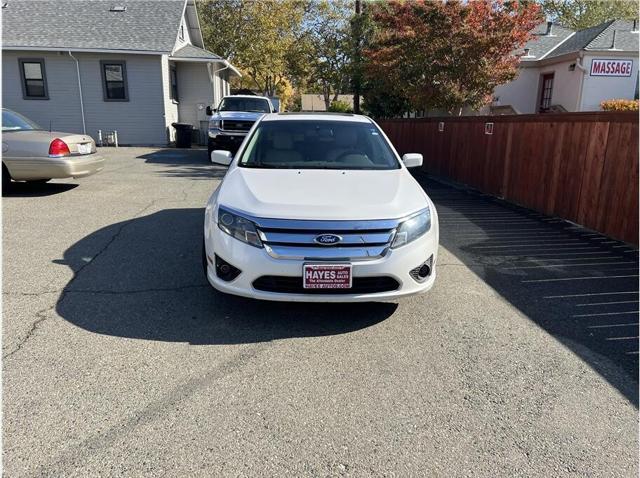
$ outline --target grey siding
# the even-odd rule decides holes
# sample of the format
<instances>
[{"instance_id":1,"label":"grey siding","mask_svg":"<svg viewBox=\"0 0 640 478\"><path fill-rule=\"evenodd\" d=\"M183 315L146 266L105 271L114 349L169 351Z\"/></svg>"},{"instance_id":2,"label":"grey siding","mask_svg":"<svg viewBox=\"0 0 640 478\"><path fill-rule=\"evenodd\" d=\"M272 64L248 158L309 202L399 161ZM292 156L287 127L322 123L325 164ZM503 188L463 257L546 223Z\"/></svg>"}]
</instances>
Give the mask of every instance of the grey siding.
<instances>
[{"instance_id":1,"label":"grey siding","mask_svg":"<svg viewBox=\"0 0 640 478\"><path fill-rule=\"evenodd\" d=\"M170 125L173 123L178 121L178 103L171 99L170 86L170 76L168 55L162 55L162 74L164 109L165 113L164 118L165 127L168 132L168 141L175 141L175 129Z\"/></svg>"},{"instance_id":2,"label":"grey siding","mask_svg":"<svg viewBox=\"0 0 640 478\"><path fill-rule=\"evenodd\" d=\"M179 99L178 109L179 121L185 123L189 123L200 130L200 121L206 121L207 118L203 110L198 109L198 105L214 105L216 99L213 95L213 91L207 70L206 63L190 62L174 62L177 66Z\"/></svg>"},{"instance_id":3,"label":"grey siding","mask_svg":"<svg viewBox=\"0 0 640 478\"><path fill-rule=\"evenodd\" d=\"M163 74L160 55L141 55L73 53L80 63L86 126L86 133L96 138L98 129L105 131L117 130L120 144L143 145L163 145L167 143L167 130L165 122L165 105L163 91ZM2 62L3 105L25 115L48 129L50 121L53 129L70 132L82 132L79 94L75 61L66 53L28 51L20 52L4 50ZM23 100L19 73L18 58L44 58L47 77L49 100ZM126 62L129 102L104 102L100 60L120 60Z\"/></svg>"}]
</instances>

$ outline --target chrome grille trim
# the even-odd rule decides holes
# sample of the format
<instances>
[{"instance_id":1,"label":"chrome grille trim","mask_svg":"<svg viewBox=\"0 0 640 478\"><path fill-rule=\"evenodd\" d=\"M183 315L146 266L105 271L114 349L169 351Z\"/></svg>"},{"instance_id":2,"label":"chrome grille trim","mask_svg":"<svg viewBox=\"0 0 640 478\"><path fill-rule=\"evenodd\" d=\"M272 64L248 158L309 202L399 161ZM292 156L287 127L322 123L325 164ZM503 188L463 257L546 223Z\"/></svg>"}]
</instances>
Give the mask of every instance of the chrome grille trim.
<instances>
[{"instance_id":1,"label":"chrome grille trim","mask_svg":"<svg viewBox=\"0 0 640 478\"><path fill-rule=\"evenodd\" d=\"M325 261L332 260L339 261L362 260L372 260L381 258L386 254L389 248L388 244L374 246L360 247L342 247L336 246L332 247L312 246L307 247L295 246L271 245L265 244L265 249L270 256L276 259L315 260L321 260Z\"/></svg>"},{"instance_id":2,"label":"chrome grille trim","mask_svg":"<svg viewBox=\"0 0 640 478\"><path fill-rule=\"evenodd\" d=\"M262 241L266 252L275 259L338 261L362 261L378 259L385 256L389 250L399 224L418 213L418 211L396 219L368 220L306 220L259 218L227 206L222 207L235 214L251 221L256 225L259 236ZM335 245L322 245L315 242L315 237L323 234L336 234L341 236L343 240Z\"/></svg>"},{"instance_id":3,"label":"chrome grille trim","mask_svg":"<svg viewBox=\"0 0 640 478\"><path fill-rule=\"evenodd\" d=\"M262 229L266 229L294 231L314 231L314 233L347 233L357 231L375 232L394 230L401 221L396 219L386 220L298 220L282 219L252 218L244 216L250 219Z\"/></svg>"},{"instance_id":4,"label":"chrome grille trim","mask_svg":"<svg viewBox=\"0 0 640 478\"><path fill-rule=\"evenodd\" d=\"M318 246L315 239L318 235L324 233L320 231L316 233L311 232L305 233L293 231L294 232L286 232L282 230L275 231L271 230L259 230L260 239L265 243L270 244L293 245L307 245ZM390 242L393 236L393 230L382 232L375 232L365 231L353 233L342 233L340 242L334 245L319 245L325 248L334 248L342 246L384 245Z\"/></svg>"}]
</instances>

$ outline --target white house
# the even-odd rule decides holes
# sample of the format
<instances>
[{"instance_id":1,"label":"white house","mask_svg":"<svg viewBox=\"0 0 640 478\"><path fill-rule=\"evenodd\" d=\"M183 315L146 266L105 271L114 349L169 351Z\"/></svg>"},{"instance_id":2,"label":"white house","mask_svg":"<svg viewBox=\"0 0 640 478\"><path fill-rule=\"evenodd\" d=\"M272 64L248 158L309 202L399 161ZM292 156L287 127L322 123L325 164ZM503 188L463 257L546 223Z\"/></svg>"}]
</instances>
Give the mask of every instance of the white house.
<instances>
[{"instance_id":1,"label":"white house","mask_svg":"<svg viewBox=\"0 0 640 478\"><path fill-rule=\"evenodd\" d=\"M138 145L165 145L174 139L173 122L191 123L197 129L206 128L205 105L217 104L222 96L229 93L229 77L240 74L228 61L205 49L197 13L195 0L8 0L2 2L2 96L3 106L23 114L43 127L72 132L82 132L97 138L98 132L118 131L119 144Z\"/></svg>"},{"instance_id":2,"label":"white house","mask_svg":"<svg viewBox=\"0 0 640 478\"><path fill-rule=\"evenodd\" d=\"M492 111L510 107L518 113L534 113L550 111L599 111L601 101L609 99L638 99L638 26L636 21L617 20L607 22L584 30L574 31L550 22L541 24L534 32L534 36L519 53L521 57L518 76L515 80L495 89Z\"/></svg>"}]
</instances>

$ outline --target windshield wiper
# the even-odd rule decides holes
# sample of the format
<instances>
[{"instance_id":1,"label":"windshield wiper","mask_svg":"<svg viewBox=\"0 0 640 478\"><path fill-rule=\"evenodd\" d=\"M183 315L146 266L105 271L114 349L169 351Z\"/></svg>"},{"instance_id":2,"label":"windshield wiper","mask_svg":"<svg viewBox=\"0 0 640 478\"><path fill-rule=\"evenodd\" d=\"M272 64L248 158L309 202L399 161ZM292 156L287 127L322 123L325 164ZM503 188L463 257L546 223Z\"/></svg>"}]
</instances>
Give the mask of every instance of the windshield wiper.
<instances>
[{"instance_id":1,"label":"windshield wiper","mask_svg":"<svg viewBox=\"0 0 640 478\"><path fill-rule=\"evenodd\" d=\"M291 169L291 168L284 166L272 164L240 164L241 167L251 168L258 169Z\"/></svg>"}]
</instances>

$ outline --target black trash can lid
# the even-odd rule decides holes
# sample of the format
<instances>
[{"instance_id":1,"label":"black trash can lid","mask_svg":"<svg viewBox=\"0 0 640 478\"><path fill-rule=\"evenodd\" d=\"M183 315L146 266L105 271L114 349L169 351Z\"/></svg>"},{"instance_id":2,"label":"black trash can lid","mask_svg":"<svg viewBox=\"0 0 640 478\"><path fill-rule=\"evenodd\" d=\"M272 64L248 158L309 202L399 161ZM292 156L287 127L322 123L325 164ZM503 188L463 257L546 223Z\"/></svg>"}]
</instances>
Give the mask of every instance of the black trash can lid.
<instances>
[{"instance_id":1,"label":"black trash can lid","mask_svg":"<svg viewBox=\"0 0 640 478\"><path fill-rule=\"evenodd\" d=\"M171 124L173 125L172 126L177 129L185 129L189 128L190 129L194 127L191 124L187 123L181 123L175 122Z\"/></svg>"}]
</instances>

